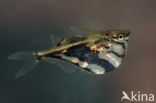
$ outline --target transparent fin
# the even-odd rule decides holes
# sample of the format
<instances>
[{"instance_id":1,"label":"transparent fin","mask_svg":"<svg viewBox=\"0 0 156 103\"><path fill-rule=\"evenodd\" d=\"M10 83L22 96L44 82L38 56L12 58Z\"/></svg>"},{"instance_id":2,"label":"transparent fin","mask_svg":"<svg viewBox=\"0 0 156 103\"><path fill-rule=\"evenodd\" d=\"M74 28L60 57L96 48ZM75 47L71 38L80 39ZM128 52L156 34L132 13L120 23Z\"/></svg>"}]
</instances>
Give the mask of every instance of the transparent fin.
<instances>
[{"instance_id":1,"label":"transparent fin","mask_svg":"<svg viewBox=\"0 0 156 103\"><path fill-rule=\"evenodd\" d=\"M26 74L30 71L34 69L34 68L40 63L34 60L29 60L31 61L26 62L22 68L16 73L15 77L18 78L24 76Z\"/></svg>"},{"instance_id":2,"label":"transparent fin","mask_svg":"<svg viewBox=\"0 0 156 103\"><path fill-rule=\"evenodd\" d=\"M53 46L57 45L60 40L59 37L55 36L55 38L52 34L51 36L50 34L51 46Z\"/></svg>"},{"instance_id":3,"label":"transparent fin","mask_svg":"<svg viewBox=\"0 0 156 103\"><path fill-rule=\"evenodd\" d=\"M16 73L15 77L18 78L24 75L35 68L37 65L38 63L39 65L39 61L36 60L37 56L32 53L34 52L19 52L15 53L9 56L8 59L15 60L22 60L26 61L26 62L22 68Z\"/></svg>"},{"instance_id":4,"label":"transparent fin","mask_svg":"<svg viewBox=\"0 0 156 103\"><path fill-rule=\"evenodd\" d=\"M53 35L50 35L50 38L52 46L54 45L54 39Z\"/></svg>"},{"instance_id":5,"label":"transparent fin","mask_svg":"<svg viewBox=\"0 0 156 103\"><path fill-rule=\"evenodd\" d=\"M94 33L97 32L84 27L70 27L69 29L73 31L74 33L79 34Z\"/></svg>"},{"instance_id":6,"label":"transparent fin","mask_svg":"<svg viewBox=\"0 0 156 103\"><path fill-rule=\"evenodd\" d=\"M55 64L62 69L67 73L71 73L77 70L77 68L80 68L78 67L73 64L72 63L61 60L53 58L48 58L50 57L43 59L43 61L44 61L51 64Z\"/></svg>"},{"instance_id":7,"label":"transparent fin","mask_svg":"<svg viewBox=\"0 0 156 103\"><path fill-rule=\"evenodd\" d=\"M8 59L13 60L30 60L34 58L35 57L37 57L31 53L34 53L32 52L18 52L13 54L9 56L8 55Z\"/></svg>"}]
</instances>

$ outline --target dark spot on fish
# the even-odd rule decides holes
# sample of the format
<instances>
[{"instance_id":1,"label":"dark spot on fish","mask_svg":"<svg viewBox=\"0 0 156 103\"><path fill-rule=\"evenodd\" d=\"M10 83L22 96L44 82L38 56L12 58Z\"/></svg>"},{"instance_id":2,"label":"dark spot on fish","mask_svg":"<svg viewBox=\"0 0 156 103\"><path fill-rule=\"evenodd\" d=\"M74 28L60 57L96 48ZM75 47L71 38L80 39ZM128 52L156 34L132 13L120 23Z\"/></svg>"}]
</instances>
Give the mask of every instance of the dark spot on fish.
<instances>
[{"instance_id":1,"label":"dark spot on fish","mask_svg":"<svg viewBox=\"0 0 156 103\"><path fill-rule=\"evenodd\" d=\"M76 46L69 48L67 52L65 53L64 54L64 55L72 57L76 57L81 61L87 62L89 64L95 64L100 66L106 70L106 72L108 72L114 69L115 68L109 61L102 59L101 60L98 56L99 52L98 51L94 51L90 50L91 49L83 45L78 45L80 46Z\"/></svg>"},{"instance_id":2,"label":"dark spot on fish","mask_svg":"<svg viewBox=\"0 0 156 103\"><path fill-rule=\"evenodd\" d=\"M83 57L84 61L87 61L89 65L90 64L95 64L99 66L100 66L106 70L106 72L112 71L115 67L108 61L103 59L100 59L98 56L99 52L97 50L97 52L93 54L88 56L88 57L83 56L85 57Z\"/></svg>"},{"instance_id":3,"label":"dark spot on fish","mask_svg":"<svg viewBox=\"0 0 156 103\"><path fill-rule=\"evenodd\" d=\"M125 43L117 42L116 43L121 45L123 49L126 49Z\"/></svg>"},{"instance_id":4,"label":"dark spot on fish","mask_svg":"<svg viewBox=\"0 0 156 103\"><path fill-rule=\"evenodd\" d=\"M125 55L121 55L116 52L112 51L108 51L107 53L112 53L118 57L121 58L125 57L123 56Z\"/></svg>"},{"instance_id":5,"label":"dark spot on fish","mask_svg":"<svg viewBox=\"0 0 156 103\"><path fill-rule=\"evenodd\" d=\"M109 49L111 47L107 46L103 46L107 49Z\"/></svg>"},{"instance_id":6,"label":"dark spot on fish","mask_svg":"<svg viewBox=\"0 0 156 103\"><path fill-rule=\"evenodd\" d=\"M105 36L108 36L110 34L106 33Z\"/></svg>"},{"instance_id":7,"label":"dark spot on fish","mask_svg":"<svg viewBox=\"0 0 156 103\"><path fill-rule=\"evenodd\" d=\"M95 44L102 42L100 41L102 40L99 40L95 41Z\"/></svg>"}]
</instances>

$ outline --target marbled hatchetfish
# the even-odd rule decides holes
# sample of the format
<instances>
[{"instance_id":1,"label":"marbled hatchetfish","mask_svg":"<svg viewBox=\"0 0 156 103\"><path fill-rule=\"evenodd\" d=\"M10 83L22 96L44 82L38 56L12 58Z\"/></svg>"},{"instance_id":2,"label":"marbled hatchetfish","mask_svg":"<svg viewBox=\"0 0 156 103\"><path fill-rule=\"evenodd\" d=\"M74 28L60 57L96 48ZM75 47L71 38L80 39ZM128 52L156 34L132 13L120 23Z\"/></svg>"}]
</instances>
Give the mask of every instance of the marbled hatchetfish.
<instances>
[{"instance_id":1,"label":"marbled hatchetfish","mask_svg":"<svg viewBox=\"0 0 156 103\"><path fill-rule=\"evenodd\" d=\"M89 73L96 74L104 74L113 70L116 68L118 68L121 63L122 60L126 53L127 49L128 40L130 35L130 31L128 30L107 30L105 31L96 32L94 31L88 31L87 33L83 33L81 34L68 37L66 37L61 40L55 45L51 48L47 50L31 52L18 52L13 54L9 56L9 59L18 60L25 60L27 61L23 68L18 71L16 75L16 77L20 77L30 71L42 61L45 61L49 63L56 64L61 67L66 71L70 72L69 67L69 66L74 64L75 65L71 67L74 68L78 68Z\"/></svg>"}]
</instances>

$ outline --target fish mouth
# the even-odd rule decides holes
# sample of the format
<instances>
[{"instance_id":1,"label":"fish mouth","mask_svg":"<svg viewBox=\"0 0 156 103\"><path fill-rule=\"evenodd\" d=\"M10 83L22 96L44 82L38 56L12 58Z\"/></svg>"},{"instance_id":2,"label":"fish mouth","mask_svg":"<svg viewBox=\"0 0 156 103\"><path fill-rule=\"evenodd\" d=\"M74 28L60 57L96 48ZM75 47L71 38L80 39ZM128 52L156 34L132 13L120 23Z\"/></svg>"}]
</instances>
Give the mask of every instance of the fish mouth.
<instances>
[{"instance_id":1,"label":"fish mouth","mask_svg":"<svg viewBox=\"0 0 156 103\"><path fill-rule=\"evenodd\" d=\"M131 33L130 31L127 33L125 33L125 37L129 37Z\"/></svg>"}]
</instances>

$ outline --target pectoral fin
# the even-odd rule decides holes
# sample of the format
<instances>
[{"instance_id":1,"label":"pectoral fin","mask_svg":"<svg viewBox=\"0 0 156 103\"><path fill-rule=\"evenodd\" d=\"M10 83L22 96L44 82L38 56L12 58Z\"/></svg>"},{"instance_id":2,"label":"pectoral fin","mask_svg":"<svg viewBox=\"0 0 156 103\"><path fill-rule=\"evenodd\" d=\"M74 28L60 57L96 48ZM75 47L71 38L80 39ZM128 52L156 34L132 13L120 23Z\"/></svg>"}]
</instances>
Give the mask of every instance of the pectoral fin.
<instances>
[{"instance_id":1,"label":"pectoral fin","mask_svg":"<svg viewBox=\"0 0 156 103\"><path fill-rule=\"evenodd\" d=\"M57 59L48 57L42 60L50 64L55 64L62 69L67 73L71 73L77 70L78 67L73 64L69 62Z\"/></svg>"}]
</instances>

